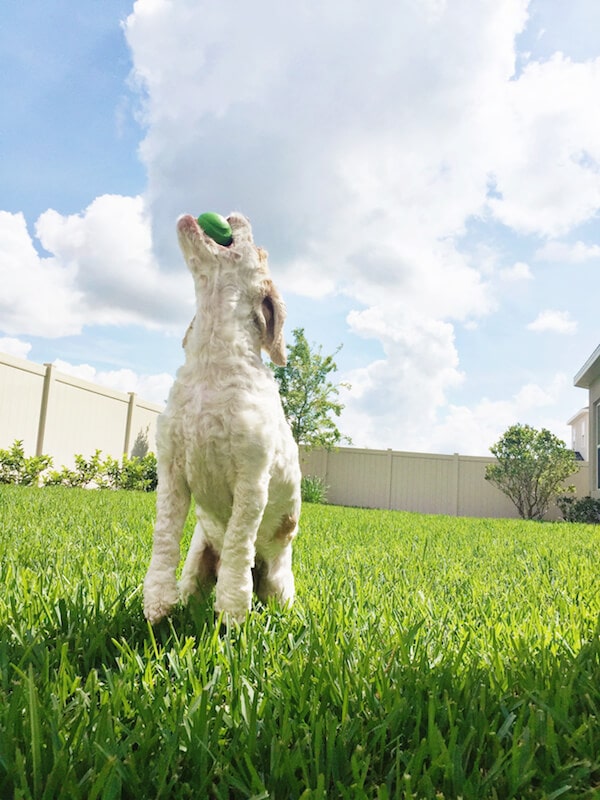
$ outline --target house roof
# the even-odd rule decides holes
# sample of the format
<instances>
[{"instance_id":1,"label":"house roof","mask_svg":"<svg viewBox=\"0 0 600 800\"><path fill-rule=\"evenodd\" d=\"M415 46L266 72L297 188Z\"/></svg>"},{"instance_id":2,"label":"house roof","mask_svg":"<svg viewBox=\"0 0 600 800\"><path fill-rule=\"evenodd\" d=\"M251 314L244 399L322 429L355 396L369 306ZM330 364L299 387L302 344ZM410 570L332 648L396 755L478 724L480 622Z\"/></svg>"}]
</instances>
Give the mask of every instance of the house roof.
<instances>
[{"instance_id":1,"label":"house roof","mask_svg":"<svg viewBox=\"0 0 600 800\"><path fill-rule=\"evenodd\" d=\"M586 389L590 387L593 382L600 377L600 344L583 366L577 373L574 378L574 385L578 387Z\"/></svg>"},{"instance_id":2,"label":"house roof","mask_svg":"<svg viewBox=\"0 0 600 800\"><path fill-rule=\"evenodd\" d=\"M585 417L589 416L589 407L587 406L580 410L567 421L567 425L572 425L579 419L585 416Z\"/></svg>"}]
</instances>

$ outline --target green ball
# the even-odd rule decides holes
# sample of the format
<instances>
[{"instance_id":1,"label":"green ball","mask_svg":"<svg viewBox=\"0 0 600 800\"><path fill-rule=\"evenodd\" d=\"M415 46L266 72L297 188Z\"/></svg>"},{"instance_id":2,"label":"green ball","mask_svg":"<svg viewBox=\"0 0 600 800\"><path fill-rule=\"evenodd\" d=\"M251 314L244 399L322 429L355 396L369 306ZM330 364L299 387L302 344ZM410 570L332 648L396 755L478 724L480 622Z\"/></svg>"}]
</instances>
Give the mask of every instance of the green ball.
<instances>
[{"instance_id":1,"label":"green ball","mask_svg":"<svg viewBox=\"0 0 600 800\"><path fill-rule=\"evenodd\" d=\"M225 246L230 246L233 240L231 227L225 218L217 213L211 212L207 212L200 215L197 219L198 224L207 235L220 245Z\"/></svg>"}]
</instances>

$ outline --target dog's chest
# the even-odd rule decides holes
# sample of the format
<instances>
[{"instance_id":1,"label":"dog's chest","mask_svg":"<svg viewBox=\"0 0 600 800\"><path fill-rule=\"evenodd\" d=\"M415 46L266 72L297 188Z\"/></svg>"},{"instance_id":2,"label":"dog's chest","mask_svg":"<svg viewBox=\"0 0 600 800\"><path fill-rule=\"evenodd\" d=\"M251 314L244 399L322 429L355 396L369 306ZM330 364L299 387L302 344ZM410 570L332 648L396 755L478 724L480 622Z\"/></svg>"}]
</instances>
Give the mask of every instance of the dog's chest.
<instances>
[{"instance_id":1,"label":"dog's chest","mask_svg":"<svg viewBox=\"0 0 600 800\"><path fill-rule=\"evenodd\" d=\"M216 470L221 470L221 461L230 457L232 447L237 435L236 402L227 397L225 392L197 386L194 392L190 392L182 410L182 426L183 444L186 454L186 460L202 461L206 472L214 465Z\"/></svg>"},{"instance_id":2,"label":"dog's chest","mask_svg":"<svg viewBox=\"0 0 600 800\"><path fill-rule=\"evenodd\" d=\"M236 437L234 420L222 405L203 403L197 396L191 399L182 415L179 447L183 451L186 478L196 502L213 516L226 518L230 511L235 483L234 442Z\"/></svg>"},{"instance_id":3,"label":"dog's chest","mask_svg":"<svg viewBox=\"0 0 600 800\"><path fill-rule=\"evenodd\" d=\"M242 472L259 472L268 467L278 446L279 419L283 414L276 387L270 375L258 373L249 377L238 372L216 382L204 383L196 380L193 384L180 384L174 398L177 418L177 446L184 458L187 480L197 501L204 505L221 507L230 503L234 488Z\"/></svg>"}]
</instances>

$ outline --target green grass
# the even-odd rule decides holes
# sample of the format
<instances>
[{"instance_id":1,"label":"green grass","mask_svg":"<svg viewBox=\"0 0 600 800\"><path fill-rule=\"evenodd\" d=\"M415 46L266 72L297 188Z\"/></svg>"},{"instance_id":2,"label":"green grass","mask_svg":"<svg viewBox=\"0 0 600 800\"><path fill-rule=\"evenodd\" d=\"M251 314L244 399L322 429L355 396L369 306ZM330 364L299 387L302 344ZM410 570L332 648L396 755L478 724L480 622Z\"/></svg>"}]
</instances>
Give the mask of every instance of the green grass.
<instances>
[{"instance_id":1,"label":"green grass","mask_svg":"<svg viewBox=\"0 0 600 800\"><path fill-rule=\"evenodd\" d=\"M58 488L40 490L0 486L0 798L466 798L591 798L600 796L600 581L598 577L600 526L461 519L306 505L295 550L297 605L285 614L274 607L258 608L239 629L220 636L210 604L181 611L152 631L143 620L140 588L150 553L155 496L128 492L96 492Z\"/></svg>"}]
</instances>

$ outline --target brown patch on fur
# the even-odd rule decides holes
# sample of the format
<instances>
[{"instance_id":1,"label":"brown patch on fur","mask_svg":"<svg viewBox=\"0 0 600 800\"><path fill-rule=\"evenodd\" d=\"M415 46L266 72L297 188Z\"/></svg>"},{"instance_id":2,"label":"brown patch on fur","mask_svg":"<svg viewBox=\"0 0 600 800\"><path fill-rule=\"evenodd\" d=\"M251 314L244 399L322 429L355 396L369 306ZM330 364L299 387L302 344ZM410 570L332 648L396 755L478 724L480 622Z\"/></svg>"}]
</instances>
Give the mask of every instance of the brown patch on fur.
<instances>
[{"instance_id":1,"label":"brown patch on fur","mask_svg":"<svg viewBox=\"0 0 600 800\"><path fill-rule=\"evenodd\" d=\"M220 559L218 554L210 546L206 546L201 555L201 560L200 575L216 580L220 564Z\"/></svg>"},{"instance_id":2,"label":"brown patch on fur","mask_svg":"<svg viewBox=\"0 0 600 800\"><path fill-rule=\"evenodd\" d=\"M255 564L252 569L253 585L253 589L254 593L258 594L261 582L266 572L265 564L261 559L257 559Z\"/></svg>"},{"instance_id":3,"label":"brown patch on fur","mask_svg":"<svg viewBox=\"0 0 600 800\"><path fill-rule=\"evenodd\" d=\"M290 515L284 515L281 519L280 523L274 538L284 542L290 542L293 538L294 533L297 525L297 517Z\"/></svg>"}]
</instances>

